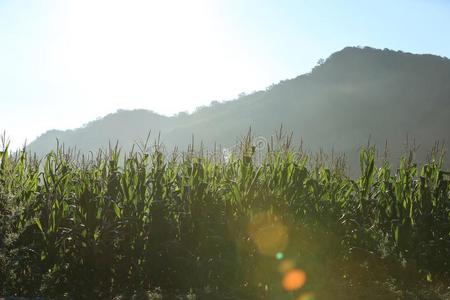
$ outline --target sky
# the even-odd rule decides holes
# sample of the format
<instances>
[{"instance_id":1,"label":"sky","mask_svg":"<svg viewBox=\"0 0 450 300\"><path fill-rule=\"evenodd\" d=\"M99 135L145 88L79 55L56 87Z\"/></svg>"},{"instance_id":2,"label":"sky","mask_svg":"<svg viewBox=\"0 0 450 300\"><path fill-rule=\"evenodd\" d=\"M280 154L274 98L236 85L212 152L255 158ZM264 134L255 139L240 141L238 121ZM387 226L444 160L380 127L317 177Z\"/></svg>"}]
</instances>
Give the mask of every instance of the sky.
<instances>
[{"instance_id":1,"label":"sky","mask_svg":"<svg viewBox=\"0 0 450 300\"><path fill-rule=\"evenodd\" d=\"M29 142L47 130L77 128L88 122L121 109L147 109L169 116L182 111L192 112L197 107L216 101L232 100L240 93L262 90L274 83L309 72L318 61L347 46L366 46L399 50L415 53L427 53L450 57L450 1L446 0L334 0L163 0L122 1L106 0L0 0L0 131L5 131L14 148Z\"/></svg>"}]
</instances>

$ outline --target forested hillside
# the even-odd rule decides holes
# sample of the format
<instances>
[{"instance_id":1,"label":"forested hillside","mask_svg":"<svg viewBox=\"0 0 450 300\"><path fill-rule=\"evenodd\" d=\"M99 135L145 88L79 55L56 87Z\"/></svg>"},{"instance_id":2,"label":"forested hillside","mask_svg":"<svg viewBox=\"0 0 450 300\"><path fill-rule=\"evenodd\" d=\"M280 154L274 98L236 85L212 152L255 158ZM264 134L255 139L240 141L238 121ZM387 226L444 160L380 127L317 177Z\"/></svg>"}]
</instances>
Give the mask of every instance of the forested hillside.
<instances>
[{"instance_id":1,"label":"forested hillside","mask_svg":"<svg viewBox=\"0 0 450 300\"><path fill-rule=\"evenodd\" d=\"M51 130L32 142L29 149L40 154L47 153L56 146L56 139L67 146L74 147L84 152L108 147L108 142L119 142L127 151L133 143L145 140L149 131L156 137L161 133L161 141L170 149L174 147L185 148L192 140L193 134L198 145L201 141L205 147L212 147L215 143L224 147L230 147L251 128L254 135L269 138L282 124L285 129L293 132L294 141L298 142L302 139L312 152L322 148L327 151L344 152L351 157L357 157L358 148L369 140L382 150L387 140L390 157L395 161L405 149L405 143L416 141L418 158L423 160L436 141L448 140L450 136L450 59L432 55L420 55L388 50L349 47L335 53L320 63L309 73L272 85L265 90L242 96L232 101L214 102L208 106L199 108L192 114L182 113L169 117L144 110L124 111L120 110L77 129L64 131Z\"/></svg>"}]
</instances>

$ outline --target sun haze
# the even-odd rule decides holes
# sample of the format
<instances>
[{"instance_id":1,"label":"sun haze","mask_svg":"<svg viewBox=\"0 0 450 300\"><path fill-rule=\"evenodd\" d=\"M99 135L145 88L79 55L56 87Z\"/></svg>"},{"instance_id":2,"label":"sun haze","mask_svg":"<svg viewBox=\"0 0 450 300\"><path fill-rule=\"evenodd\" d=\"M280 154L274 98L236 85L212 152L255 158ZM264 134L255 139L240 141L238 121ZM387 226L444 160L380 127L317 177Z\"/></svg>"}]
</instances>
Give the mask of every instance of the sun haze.
<instances>
[{"instance_id":1,"label":"sun haze","mask_svg":"<svg viewBox=\"0 0 450 300\"><path fill-rule=\"evenodd\" d=\"M384 1L362 4L356 1L217 1L196 0L192 1L38 1L34 2L0 1L0 99L2 114L0 129L13 138L13 145L18 146L26 140L30 141L47 130L73 128L121 108L125 109L142 108L169 115L182 111L191 111L214 100L231 100L240 93L263 89L273 83L308 72L319 59L346 46L366 45L450 56L450 43L443 38L449 26L449 4L445 1ZM408 38L414 33L415 39Z\"/></svg>"}]
</instances>

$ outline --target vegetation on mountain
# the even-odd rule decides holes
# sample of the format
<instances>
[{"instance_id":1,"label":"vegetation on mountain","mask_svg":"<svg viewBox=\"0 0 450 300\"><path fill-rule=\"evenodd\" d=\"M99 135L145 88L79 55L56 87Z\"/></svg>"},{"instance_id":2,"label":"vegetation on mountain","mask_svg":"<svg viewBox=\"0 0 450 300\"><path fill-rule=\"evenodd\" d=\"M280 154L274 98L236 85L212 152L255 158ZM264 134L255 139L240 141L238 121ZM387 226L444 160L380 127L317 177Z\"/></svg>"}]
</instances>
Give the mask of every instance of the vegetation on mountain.
<instances>
[{"instance_id":1,"label":"vegetation on mountain","mask_svg":"<svg viewBox=\"0 0 450 300\"><path fill-rule=\"evenodd\" d=\"M292 132L296 141L303 140L313 153L321 149L330 152L333 148L335 152L346 153L349 158L357 157L360 146L366 144L368 139L379 149L383 149L387 141L391 162L399 161L400 154L405 152L407 141L410 147L416 142L418 160L423 161L428 151L436 141L448 141L450 124L450 60L439 56L413 54L396 51L367 48L347 47L335 53L320 63L309 73L273 85L264 90L241 96L233 101L215 102L208 106L199 108L191 114L182 113L168 117L144 110L126 111L122 110L73 130L47 132L30 144L29 149L43 155L56 148L56 140L69 147L75 147L85 153L102 148L107 150L109 141L114 144L118 141L125 151L129 151L134 143L145 140L150 130L155 138L158 134L168 149L184 149L191 143L193 134L198 145L201 141L205 147L211 149L216 145L230 147L251 128L254 134L269 138L280 125ZM359 162L355 159L349 162L356 170Z\"/></svg>"}]
</instances>

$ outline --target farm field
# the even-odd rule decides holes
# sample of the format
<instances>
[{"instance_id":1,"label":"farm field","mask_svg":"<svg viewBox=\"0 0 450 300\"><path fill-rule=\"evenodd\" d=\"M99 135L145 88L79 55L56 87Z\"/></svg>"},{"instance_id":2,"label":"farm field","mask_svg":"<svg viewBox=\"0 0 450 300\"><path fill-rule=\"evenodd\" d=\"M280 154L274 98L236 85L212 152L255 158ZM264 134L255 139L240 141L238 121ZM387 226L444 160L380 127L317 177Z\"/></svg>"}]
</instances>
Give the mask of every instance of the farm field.
<instances>
[{"instance_id":1,"label":"farm field","mask_svg":"<svg viewBox=\"0 0 450 300\"><path fill-rule=\"evenodd\" d=\"M353 178L345 174L343 160L326 164L310 155L292 149L289 138L269 147L258 157L251 138L247 137L236 151L227 157L217 153L208 154L191 148L185 152L166 153L160 145L154 145L124 154L117 148L87 156L79 156L61 147L40 162L23 151L11 154L6 143L0 153L0 295L60 299L358 299L448 299L450 291L450 171L443 169L442 154L435 150L430 160L419 165L408 156L403 158L398 169L383 161L376 161L374 147L362 149L360 155L361 176Z\"/></svg>"},{"instance_id":2,"label":"farm field","mask_svg":"<svg viewBox=\"0 0 450 300\"><path fill-rule=\"evenodd\" d=\"M450 1L373 1L169 0L24 1L0 0L0 300L435 300L450 300L450 154L447 150L450 139L450 38Z\"/></svg>"}]
</instances>

